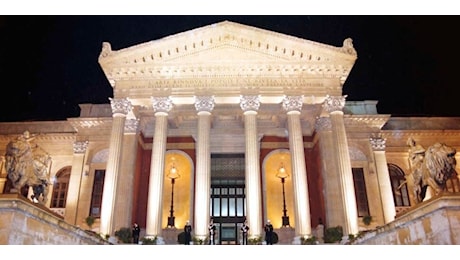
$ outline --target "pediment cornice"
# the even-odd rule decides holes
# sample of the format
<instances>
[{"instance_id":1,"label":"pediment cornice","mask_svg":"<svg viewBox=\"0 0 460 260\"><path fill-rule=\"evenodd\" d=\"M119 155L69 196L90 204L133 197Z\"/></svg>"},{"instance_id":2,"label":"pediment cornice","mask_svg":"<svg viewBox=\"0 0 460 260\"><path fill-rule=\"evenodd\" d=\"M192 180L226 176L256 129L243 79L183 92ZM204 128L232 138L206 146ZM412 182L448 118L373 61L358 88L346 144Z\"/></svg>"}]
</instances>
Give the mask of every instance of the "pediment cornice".
<instances>
[{"instance_id":1,"label":"pediment cornice","mask_svg":"<svg viewBox=\"0 0 460 260\"><path fill-rule=\"evenodd\" d=\"M358 57L350 39L345 39L343 46L337 47L296 37L254 27L228 21L224 21L219 23L213 24L133 46L118 50L112 50L109 43L104 43L99 59L102 64L113 64L118 63L127 65L152 64L159 64L173 62L179 59L182 63L187 56L193 55L192 64L201 55L209 51L219 54L225 53L227 57L223 61L232 61L235 53L254 54L250 56L244 56L247 60L255 59L255 60L275 58L279 61L317 62L321 63L335 61L344 61L348 60L353 62ZM221 63L222 60L211 60L206 57L206 61ZM221 52L217 51L223 48L228 50Z\"/></svg>"},{"instance_id":2,"label":"pediment cornice","mask_svg":"<svg viewBox=\"0 0 460 260\"><path fill-rule=\"evenodd\" d=\"M366 131L374 129L375 130L380 130L383 126L388 121L391 116L389 115L344 115L344 122L347 129L351 131Z\"/></svg>"},{"instance_id":3,"label":"pediment cornice","mask_svg":"<svg viewBox=\"0 0 460 260\"><path fill-rule=\"evenodd\" d=\"M85 130L94 129L98 130L99 131L102 129L111 129L112 125L112 119L111 117L109 118L73 118L67 119L68 121L77 132Z\"/></svg>"},{"instance_id":4,"label":"pediment cornice","mask_svg":"<svg viewBox=\"0 0 460 260\"><path fill-rule=\"evenodd\" d=\"M337 47L232 22L224 21L149 42L118 50L112 50L109 43L104 43L99 59L100 64L109 81L115 89L114 95L118 97L135 96L144 96L153 89L166 88L175 93L195 94L195 90L189 86L200 87L208 86L219 87L247 86L251 87L266 86L274 86L283 88L281 92L287 87L298 86L307 87L311 86L326 90L329 86L339 86L345 81L353 66L357 56L350 39L346 39L343 46ZM310 80L326 80L326 83L309 83ZM239 88L230 90L239 93ZM334 89L331 94L341 92Z\"/></svg>"}]
</instances>

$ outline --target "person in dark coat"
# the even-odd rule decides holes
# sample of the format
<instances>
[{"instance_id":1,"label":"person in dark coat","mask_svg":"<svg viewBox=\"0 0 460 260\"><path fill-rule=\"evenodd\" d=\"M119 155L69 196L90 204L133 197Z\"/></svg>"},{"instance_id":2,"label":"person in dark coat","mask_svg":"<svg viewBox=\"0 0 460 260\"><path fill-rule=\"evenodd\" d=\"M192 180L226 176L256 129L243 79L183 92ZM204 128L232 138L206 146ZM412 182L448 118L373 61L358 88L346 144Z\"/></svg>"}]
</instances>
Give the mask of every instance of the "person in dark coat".
<instances>
[{"instance_id":1,"label":"person in dark coat","mask_svg":"<svg viewBox=\"0 0 460 260\"><path fill-rule=\"evenodd\" d=\"M185 227L184 225L185 239L185 245L190 245L191 240L191 236L192 228L189 221L187 220Z\"/></svg>"},{"instance_id":2,"label":"person in dark coat","mask_svg":"<svg viewBox=\"0 0 460 260\"><path fill-rule=\"evenodd\" d=\"M247 222L246 219L241 227L242 236L243 240L242 238L242 243L243 245L247 245L248 243L248 237L249 225L248 227Z\"/></svg>"},{"instance_id":3,"label":"person in dark coat","mask_svg":"<svg viewBox=\"0 0 460 260\"><path fill-rule=\"evenodd\" d=\"M139 243L140 229L139 225L136 223L133 224L132 232L133 242L134 244L138 244Z\"/></svg>"},{"instance_id":4,"label":"person in dark coat","mask_svg":"<svg viewBox=\"0 0 460 260\"><path fill-rule=\"evenodd\" d=\"M273 243L273 226L270 221L271 220L267 220L267 222L264 228L265 232L265 240L267 245L272 245Z\"/></svg>"},{"instance_id":5,"label":"person in dark coat","mask_svg":"<svg viewBox=\"0 0 460 260\"><path fill-rule=\"evenodd\" d=\"M210 223L208 227L209 233L209 244L211 245L215 245L215 241L216 227L214 223L213 222L213 218L212 220L211 218Z\"/></svg>"}]
</instances>

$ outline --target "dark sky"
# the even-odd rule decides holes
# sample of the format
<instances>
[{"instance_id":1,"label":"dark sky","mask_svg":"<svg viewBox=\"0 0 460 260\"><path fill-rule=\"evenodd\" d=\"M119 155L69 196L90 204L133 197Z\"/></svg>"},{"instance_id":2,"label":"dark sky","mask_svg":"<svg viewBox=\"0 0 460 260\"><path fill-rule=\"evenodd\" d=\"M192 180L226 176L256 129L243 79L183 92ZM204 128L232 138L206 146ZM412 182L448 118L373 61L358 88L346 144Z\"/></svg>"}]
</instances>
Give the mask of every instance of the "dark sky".
<instances>
[{"instance_id":1,"label":"dark sky","mask_svg":"<svg viewBox=\"0 0 460 260\"><path fill-rule=\"evenodd\" d=\"M113 16L109 15L95 16L88 15L54 16L9 15L0 17L0 73L1 83L0 122L40 120L64 120L70 117L79 117L79 103L109 103L108 97L112 97L112 90L97 61L103 41L111 42L112 49L116 50L226 20L245 24L335 46L342 46L344 38L351 37L359 56L343 89L343 94L348 95L347 100L359 101L366 100L378 100L378 113L396 116L460 116L458 83L460 54L457 40L460 16L412 15L407 16L365 15L323 16L319 15L307 16L201 16L197 15L157 16Z\"/></svg>"}]
</instances>

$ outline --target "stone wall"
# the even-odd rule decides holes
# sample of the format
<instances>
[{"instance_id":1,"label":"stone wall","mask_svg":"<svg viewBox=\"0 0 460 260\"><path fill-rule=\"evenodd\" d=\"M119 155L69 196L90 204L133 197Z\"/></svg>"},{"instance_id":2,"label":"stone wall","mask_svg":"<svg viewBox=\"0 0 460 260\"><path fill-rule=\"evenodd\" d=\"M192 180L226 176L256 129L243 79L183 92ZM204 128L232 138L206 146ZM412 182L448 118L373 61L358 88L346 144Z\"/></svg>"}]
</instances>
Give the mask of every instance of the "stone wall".
<instances>
[{"instance_id":1,"label":"stone wall","mask_svg":"<svg viewBox=\"0 0 460 260\"><path fill-rule=\"evenodd\" d=\"M460 244L460 193L444 193L429 200L421 203L397 217L394 221L365 234L351 244L372 245L456 245Z\"/></svg>"},{"instance_id":2,"label":"stone wall","mask_svg":"<svg viewBox=\"0 0 460 260\"><path fill-rule=\"evenodd\" d=\"M100 245L109 243L101 238L97 235L66 223L63 218L42 205L33 203L19 194L0 194L0 245Z\"/></svg>"}]
</instances>

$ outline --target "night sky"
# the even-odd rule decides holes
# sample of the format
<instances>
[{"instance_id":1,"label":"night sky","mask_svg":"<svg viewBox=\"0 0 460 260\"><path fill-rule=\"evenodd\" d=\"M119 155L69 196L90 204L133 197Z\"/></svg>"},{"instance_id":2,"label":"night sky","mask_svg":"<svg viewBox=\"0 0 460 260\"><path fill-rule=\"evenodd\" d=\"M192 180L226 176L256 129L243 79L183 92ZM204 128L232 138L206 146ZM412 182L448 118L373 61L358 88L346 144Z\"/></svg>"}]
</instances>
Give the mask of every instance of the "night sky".
<instances>
[{"instance_id":1,"label":"night sky","mask_svg":"<svg viewBox=\"0 0 460 260\"><path fill-rule=\"evenodd\" d=\"M0 17L0 73L1 83L0 122L43 120L64 120L71 117L79 117L79 103L109 103L108 98L113 96L112 90L97 61L103 41L111 42L113 51L211 24L227 20L335 46L342 46L344 38L352 37L358 58L343 88L343 93L349 101L378 100L377 110L381 114L391 114L395 116L460 116L460 108L456 108L460 100L458 83L460 54L457 40L460 16L412 15L408 16L364 15L324 16L318 15L306 16L204 16L194 15L158 16L93 16L89 15L55 16L8 15Z\"/></svg>"}]
</instances>

